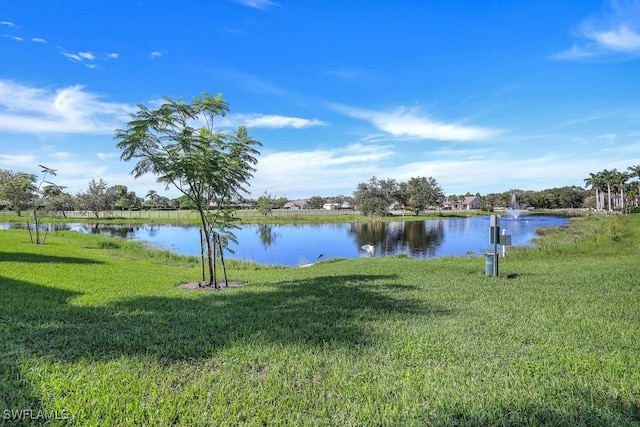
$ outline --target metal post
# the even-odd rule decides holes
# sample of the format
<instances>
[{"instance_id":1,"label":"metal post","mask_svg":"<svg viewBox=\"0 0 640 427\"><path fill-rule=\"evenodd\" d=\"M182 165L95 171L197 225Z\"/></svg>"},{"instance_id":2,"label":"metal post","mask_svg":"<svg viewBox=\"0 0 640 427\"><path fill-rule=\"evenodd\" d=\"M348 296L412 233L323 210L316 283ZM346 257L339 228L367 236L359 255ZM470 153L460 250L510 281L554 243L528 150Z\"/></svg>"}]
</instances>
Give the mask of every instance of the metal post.
<instances>
[{"instance_id":1,"label":"metal post","mask_svg":"<svg viewBox=\"0 0 640 427\"><path fill-rule=\"evenodd\" d=\"M499 269L498 266L499 261L498 250L498 246L500 239L500 223L498 215L490 215L490 239L494 246L493 251L493 267L492 276L497 278Z\"/></svg>"},{"instance_id":2,"label":"metal post","mask_svg":"<svg viewBox=\"0 0 640 427\"><path fill-rule=\"evenodd\" d=\"M506 229L504 229L502 230L501 243L502 257L504 258L506 255L506 246L508 245L502 244L503 236L506 236Z\"/></svg>"}]
</instances>

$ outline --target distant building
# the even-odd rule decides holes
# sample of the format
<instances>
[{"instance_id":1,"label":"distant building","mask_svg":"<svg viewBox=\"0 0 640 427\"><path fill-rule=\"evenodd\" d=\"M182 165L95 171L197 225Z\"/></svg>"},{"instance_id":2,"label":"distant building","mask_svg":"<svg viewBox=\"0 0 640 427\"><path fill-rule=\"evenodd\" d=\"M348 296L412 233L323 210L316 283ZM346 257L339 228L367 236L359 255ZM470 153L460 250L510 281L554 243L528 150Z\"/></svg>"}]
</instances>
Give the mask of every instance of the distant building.
<instances>
[{"instance_id":1,"label":"distant building","mask_svg":"<svg viewBox=\"0 0 640 427\"><path fill-rule=\"evenodd\" d=\"M290 201L286 203L285 202L284 209L306 209L307 204L307 200L305 199L297 199L299 200Z\"/></svg>"},{"instance_id":2,"label":"distant building","mask_svg":"<svg viewBox=\"0 0 640 427\"><path fill-rule=\"evenodd\" d=\"M464 199L456 201L448 201L443 204L445 210L480 210L480 201L478 197L474 196L465 196Z\"/></svg>"},{"instance_id":3,"label":"distant building","mask_svg":"<svg viewBox=\"0 0 640 427\"><path fill-rule=\"evenodd\" d=\"M335 203L326 203L323 205L323 209L328 210L334 210L341 209L341 204Z\"/></svg>"}]
</instances>

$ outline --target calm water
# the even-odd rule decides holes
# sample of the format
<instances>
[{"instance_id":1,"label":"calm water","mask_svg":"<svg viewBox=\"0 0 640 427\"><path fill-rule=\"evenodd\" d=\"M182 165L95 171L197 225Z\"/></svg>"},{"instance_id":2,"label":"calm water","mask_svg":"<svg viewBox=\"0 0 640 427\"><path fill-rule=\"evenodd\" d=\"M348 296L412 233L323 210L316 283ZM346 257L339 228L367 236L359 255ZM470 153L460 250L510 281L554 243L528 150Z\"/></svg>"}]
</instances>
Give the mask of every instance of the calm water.
<instances>
[{"instance_id":1,"label":"calm water","mask_svg":"<svg viewBox=\"0 0 640 427\"><path fill-rule=\"evenodd\" d=\"M473 217L437 220L364 223L280 225L246 225L234 232L240 244L230 246L234 253L226 256L268 264L278 264L292 266L315 262L321 253L325 259L336 257L351 258L372 256L360 247L369 244L375 247L373 256L404 254L418 258L427 258L443 256L483 254L493 247L489 242L489 217ZM68 229L86 233L100 233L138 239L184 255L200 255L198 228L193 226L150 225L140 226L102 226L98 228L84 224L65 224ZM501 218L501 228L512 236L512 245L531 245L535 229L545 226L560 226L566 224L567 218L547 216L523 216L516 220Z\"/></svg>"}]
</instances>

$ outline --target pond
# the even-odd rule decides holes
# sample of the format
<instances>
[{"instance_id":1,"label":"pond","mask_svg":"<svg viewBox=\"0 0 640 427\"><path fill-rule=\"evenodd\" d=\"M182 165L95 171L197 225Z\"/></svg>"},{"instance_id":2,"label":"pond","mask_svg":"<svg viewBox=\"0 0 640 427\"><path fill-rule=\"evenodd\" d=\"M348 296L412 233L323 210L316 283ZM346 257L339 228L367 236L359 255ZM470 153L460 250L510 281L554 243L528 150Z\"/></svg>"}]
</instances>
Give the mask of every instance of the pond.
<instances>
[{"instance_id":1,"label":"pond","mask_svg":"<svg viewBox=\"0 0 640 427\"><path fill-rule=\"evenodd\" d=\"M238 242L230 247L233 252L225 256L267 264L296 266L314 262L319 259L327 259L336 257L349 258L403 254L417 258L428 258L446 256L482 255L492 247L489 241L489 217L455 218L436 220L358 223L274 225L244 225L235 232ZM198 226L158 225L129 225L125 226L76 224L64 224L64 228L85 233L99 233L142 240L156 246L186 255L200 255ZM503 217L500 222L501 228L511 235L513 245L531 245L537 228L563 226L569 219L564 217L530 215L514 220ZM371 252L361 249L365 244L373 247Z\"/></svg>"}]
</instances>

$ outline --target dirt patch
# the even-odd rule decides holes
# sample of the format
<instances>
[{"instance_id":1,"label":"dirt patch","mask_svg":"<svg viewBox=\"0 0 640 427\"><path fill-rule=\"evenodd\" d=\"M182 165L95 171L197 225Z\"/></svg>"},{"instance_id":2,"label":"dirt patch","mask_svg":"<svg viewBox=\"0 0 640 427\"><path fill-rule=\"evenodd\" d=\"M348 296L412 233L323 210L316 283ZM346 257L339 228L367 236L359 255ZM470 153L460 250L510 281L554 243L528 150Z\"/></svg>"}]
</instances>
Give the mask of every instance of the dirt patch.
<instances>
[{"instance_id":1,"label":"dirt patch","mask_svg":"<svg viewBox=\"0 0 640 427\"><path fill-rule=\"evenodd\" d=\"M209 285L208 282L197 282L191 282L180 284L177 287L180 289L198 291L221 291L234 288L241 287L247 284L243 282L231 281L228 282L228 287L226 287L224 282L218 282L218 288Z\"/></svg>"}]
</instances>

